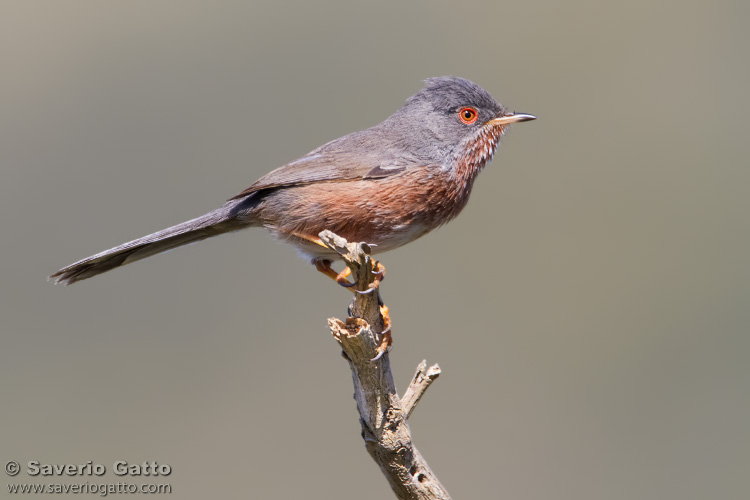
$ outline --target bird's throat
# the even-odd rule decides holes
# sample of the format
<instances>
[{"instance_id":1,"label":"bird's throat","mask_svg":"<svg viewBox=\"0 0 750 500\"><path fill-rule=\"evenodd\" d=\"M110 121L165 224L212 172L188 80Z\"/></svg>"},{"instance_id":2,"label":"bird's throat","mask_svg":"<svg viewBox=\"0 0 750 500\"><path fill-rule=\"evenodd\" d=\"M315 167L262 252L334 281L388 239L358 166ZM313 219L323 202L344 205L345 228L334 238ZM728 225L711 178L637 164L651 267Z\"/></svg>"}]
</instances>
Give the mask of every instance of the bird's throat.
<instances>
[{"instance_id":1,"label":"bird's throat","mask_svg":"<svg viewBox=\"0 0 750 500\"><path fill-rule=\"evenodd\" d=\"M470 189L473 182L477 175L492 158L498 146L500 140L505 130L505 126L496 126L488 125L478 130L477 133L465 140L458 149L455 159L455 166L453 175L456 180Z\"/></svg>"}]
</instances>

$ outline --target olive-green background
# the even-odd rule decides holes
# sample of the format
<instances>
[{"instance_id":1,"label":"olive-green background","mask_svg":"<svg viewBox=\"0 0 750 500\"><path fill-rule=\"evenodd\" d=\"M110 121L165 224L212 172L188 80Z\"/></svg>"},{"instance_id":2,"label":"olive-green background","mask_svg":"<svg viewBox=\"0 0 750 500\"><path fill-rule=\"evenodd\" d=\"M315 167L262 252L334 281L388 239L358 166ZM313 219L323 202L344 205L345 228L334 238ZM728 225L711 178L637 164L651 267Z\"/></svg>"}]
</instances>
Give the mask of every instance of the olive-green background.
<instances>
[{"instance_id":1,"label":"olive-green background","mask_svg":"<svg viewBox=\"0 0 750 500\"><path fill-rule=\"evenodd\" d=\"M455 222L383 258L389 273L382 290L394 319L393 369L401 391L421 359L439 363L444 371L410 419L415 442L455 498L569 499L742 499L750 497L750 196L747 1L360 2L4 1L0 5L0 202L1 240L0 461L68 463L154 460L172 465L173 498L389 499L391 490L362 446L348 367L327 332L326 318L344 315L349 296L260 229L199 243L67 288L46 283L45 276L76 259L209 211L266 172L340 135L376 124L400 106L430 76L455 74L477 81L510 109L536 114L539 120L514 126L478 182L468 207ZM37 482L117 482L110 472L101 478L48 478ZM22 474L5 482L29 482Z\"/></svg>"}]
</instances>

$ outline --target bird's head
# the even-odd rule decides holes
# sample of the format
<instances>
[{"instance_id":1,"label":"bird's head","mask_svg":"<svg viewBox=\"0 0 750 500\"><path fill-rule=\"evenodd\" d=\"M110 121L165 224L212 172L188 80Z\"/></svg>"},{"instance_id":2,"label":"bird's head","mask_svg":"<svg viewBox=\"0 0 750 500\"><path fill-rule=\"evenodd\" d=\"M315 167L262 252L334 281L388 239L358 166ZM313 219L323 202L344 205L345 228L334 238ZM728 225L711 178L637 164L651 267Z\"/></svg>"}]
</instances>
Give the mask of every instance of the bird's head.
<instances>
[{"instance_id":1,"label":"bird's head","mask_svg":"<svg viewBox=\"0 0 750 500\"><path fill-rule=\"evenodd\" d=\"M424 88L408 99L404 107L391 117L397 123L399 129L408 129L407 135L419 144L410 144L426 154L432 155L443 165L447 167L463 159L482 166L491 158L506 127L511 124L536 119L533 115L509 112L481 87L464 78L448 76L426 79Z\"/></svg>"}]
</instances>

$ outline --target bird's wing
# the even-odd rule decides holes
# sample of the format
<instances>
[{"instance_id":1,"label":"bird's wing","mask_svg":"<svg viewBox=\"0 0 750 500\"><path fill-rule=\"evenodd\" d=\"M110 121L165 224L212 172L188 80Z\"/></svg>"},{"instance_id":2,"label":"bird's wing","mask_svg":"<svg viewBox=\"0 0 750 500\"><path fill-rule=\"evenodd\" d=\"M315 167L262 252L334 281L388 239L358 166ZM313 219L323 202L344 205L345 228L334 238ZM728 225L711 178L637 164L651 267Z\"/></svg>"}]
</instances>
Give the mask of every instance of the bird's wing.
<instances>
[{"instance_id":1,"label":"bird's wing","mask_svg":"<svg viewBox=\"0 0 750 500\"><path fill-rule=\"evenodd\" d=\"M369 144L358 141L343 141L341 140L357 136L353 134L324 145L302 157L270 172L259 179L243 191L230 199L238 199L262 190L283 187L320 182L336 182L360 179L385 177L399 173L413 163L403 159L397 159L385 148L368 147Z\"/></svg>"}]
</instances>

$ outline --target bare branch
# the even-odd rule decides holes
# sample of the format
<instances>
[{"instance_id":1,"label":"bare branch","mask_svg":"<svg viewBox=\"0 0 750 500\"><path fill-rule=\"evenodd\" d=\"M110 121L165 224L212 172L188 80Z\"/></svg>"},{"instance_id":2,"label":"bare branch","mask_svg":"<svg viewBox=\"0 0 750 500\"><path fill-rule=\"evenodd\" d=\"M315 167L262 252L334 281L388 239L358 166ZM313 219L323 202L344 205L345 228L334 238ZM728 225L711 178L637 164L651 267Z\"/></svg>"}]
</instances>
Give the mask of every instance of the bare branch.
<instances>
[{"instance_id":1,"label":"bare branch","mask_svg":"<svg viewBox=\"0 0 750 500\"><path fill-rule=\"evenodd\" d=\"M354 396L359 414L366 448L388 480L398 499L450 499L449 495L412 442L407 418L429 385L441 373L437 364L427 369L424 361L420 365L403 399L398 396L391 371L388 352L374 362L384 323L380 311L381 302L378 288L371 293L365 294L356 293L350 308L350 316L345 322L331 317L328 322L332 334L339 343L350 366L354 388ZM361 243L350 243L329 231L323 231L319 236L326 245L340 254L352 272L356 290L366 290L375 278L369 245Z\"/></svg>"},{"instance_id":2,"label":"bare branch","mask_svg":"<svg viewBox=\"0 0 750 500\"><path fill-rule=\"evenodd\" d=\"M416 371L410 383L401 400L401 405L408 419L409 417L427 389L435 379L437 379L441 372L440 368L437 363L426 369L426 360L423 360L418 366Z\"/></svg>"}]
</instances>

